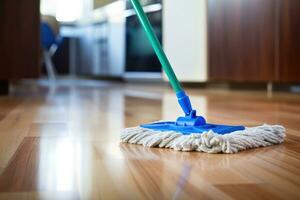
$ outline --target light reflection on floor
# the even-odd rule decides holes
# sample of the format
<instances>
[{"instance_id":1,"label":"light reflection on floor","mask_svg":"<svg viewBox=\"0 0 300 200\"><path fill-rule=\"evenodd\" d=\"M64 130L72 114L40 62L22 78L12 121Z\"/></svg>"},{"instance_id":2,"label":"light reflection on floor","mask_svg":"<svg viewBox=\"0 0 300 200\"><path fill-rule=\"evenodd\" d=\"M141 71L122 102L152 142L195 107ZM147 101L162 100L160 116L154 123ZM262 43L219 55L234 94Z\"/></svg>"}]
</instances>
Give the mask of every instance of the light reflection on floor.
<instances>
[{"instance_id":1,"label":"light reflection on floor","mask_svg":"<svg viewBox=\"0 0 300 200\"><path fill-rule=\"evenodd\" d=\"M214 194L221 198L225 194L216 189L214 185L223 184L250 184L265 183L272 184L269 179L263 178L261 174L273 175L260 166L269 166L275 157L278 162L286 163L285 151L292 145L261 149L245 152L240 155L216 155L196 153L178 152L169 149L147 148L137 145L119 144L119 134L123 128L162 119L167 120L176 120L182 113L173 92L167 86L157 87L129 84L83 81L60 81L56 88L50 88L45 84L39 84L29 91L30 85L15 88L13 96L25 101L20 107L24 106L25 113L16 116L12 114L12 118L26 118L24 124L28 123L29 133L22 136L26 138L28 145L34 145L33 151L20 152L28 155L27 166L23 182L33 184L29 187L19 184L17 194L0 192L0 198L9 199L30 199L37 196L41 199L99 199L108 196L112 199L142 199L146 197L158 199L162 196L168 199L200 196L205 197ZM290 103L285 103L282 96L278 99L270 99L266 94L260 93L256 95L238 92L233 100L229 92L219 92L188 90L194 107L198 113L213 122L258 124L263 121L268 123L283 123L296 130L298 126L297 119L290 120L294 115L285 113L289 110L299 111L297 98L291 98ZM18 137L14 136L6 141L16 141ZM19 175L19 168L12 167L15 173ZM288 179L279 180L289 185ZM7 165L18 162L10 162L6 159ZM34 185L36 179L37 185Z\"/></svg>"}]
</instances>

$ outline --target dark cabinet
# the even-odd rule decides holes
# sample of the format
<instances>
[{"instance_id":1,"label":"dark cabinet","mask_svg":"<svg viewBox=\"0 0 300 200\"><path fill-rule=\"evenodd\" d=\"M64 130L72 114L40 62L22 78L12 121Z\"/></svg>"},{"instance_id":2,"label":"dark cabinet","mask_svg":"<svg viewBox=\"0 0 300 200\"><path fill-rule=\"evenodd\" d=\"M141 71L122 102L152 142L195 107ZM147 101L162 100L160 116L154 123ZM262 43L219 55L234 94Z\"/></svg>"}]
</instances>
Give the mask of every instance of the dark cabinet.
<instances>
[{"instance_id":1,"label":"dark cabinet","mask_svg":"<svg viewBox=\"0 0 300 200\"><path fill-rule=\"evenodd\" d=\"M299 31L300 19L300 0L208 0L208 16L209 60L209 76L210 80L223 81L248 81L252 82L263 81L300 81L299 67L300 59Z\"/></svg>"},{"instance_id":2,"label":"dark cabinet","mask_svg":"<svg viewBox=\"0 0 300 200\"><path fill-rule=\"evenodd\" d=\"M0 3L0 80L9 80L23 78L33 78L38 77L40 70L40 62L39 64L40 56L40 21L39 0L1 0Z\"/></svg>"},{"instance_id":3,"label":"dark cabinet","mask_svg":"<svg viewBox=\"0 0 300 200\"><path fill-rule=\"evenodd\" d=\"M280 39L279 44L279 77L281 81L288 82L300 82L300 0L281 0L279 5L280 9L280 31L279 35Z\"/></svg>"}]
</instances>

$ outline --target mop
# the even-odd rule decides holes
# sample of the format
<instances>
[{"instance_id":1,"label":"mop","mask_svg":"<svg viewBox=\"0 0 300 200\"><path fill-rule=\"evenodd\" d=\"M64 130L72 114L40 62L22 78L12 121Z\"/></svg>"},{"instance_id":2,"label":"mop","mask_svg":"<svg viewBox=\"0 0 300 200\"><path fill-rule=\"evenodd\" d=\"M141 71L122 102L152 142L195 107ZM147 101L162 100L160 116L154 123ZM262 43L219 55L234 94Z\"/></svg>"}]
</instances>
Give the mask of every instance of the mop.
<instances>
[{"instance_id":1,"label":"mop","mask_svg":"<svg viewBox=\"0 0 300 200\"><path fill-rule=\"evenodd\" d=\"M272 125L264 124L260 126L254 127L236 126L216 124L207 123L204 117L196 115L196 110L193 109L189 98L186 94L179 82L159 42L148 19L143 10L138 0L130 0L133 6L151 44L162 65L164 71L169 80L171 86L176 94L179 104L185 115L177 118L176 122L164 121L160 121L124 129L121 133L121 142L143 145L147 147L153 147L168 148L180 151L194 151L212 153L235 153L244 150L260 147L270 146L276 144L283 143L285 136L285 127L278 125Z\"/></svg>"}]
</instances>

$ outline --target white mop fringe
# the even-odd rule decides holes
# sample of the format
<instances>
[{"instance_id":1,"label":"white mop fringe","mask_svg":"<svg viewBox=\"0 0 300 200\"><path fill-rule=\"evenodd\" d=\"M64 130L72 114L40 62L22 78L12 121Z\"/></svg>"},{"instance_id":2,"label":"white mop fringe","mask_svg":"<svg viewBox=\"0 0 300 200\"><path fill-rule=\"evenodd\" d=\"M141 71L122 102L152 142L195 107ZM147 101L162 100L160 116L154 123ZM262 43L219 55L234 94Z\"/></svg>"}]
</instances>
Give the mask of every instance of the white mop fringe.
<instances>
[{"instance_id":1,"label":"white mop fringe","mask_svg":"<svg viewBox=\"0 0 300 200\"><path fill-rule=\"evenodd\" d=\"M272 145L282 143L286 136L284 127L279 125L270 125L264 124L264 125L256 127L247 128L241 131L236 131L229 134L222 135L209 131L201 134L197 133L186 135L177 132L171 131L162 132L140 127L136 127L124 129L121 134L121 141L123 142L142 145L146 147L153 147L168 148L180 151L194 151L212 153L236 153L243 150L261 147L271 146Z\"/></svg>"}]
</instances>

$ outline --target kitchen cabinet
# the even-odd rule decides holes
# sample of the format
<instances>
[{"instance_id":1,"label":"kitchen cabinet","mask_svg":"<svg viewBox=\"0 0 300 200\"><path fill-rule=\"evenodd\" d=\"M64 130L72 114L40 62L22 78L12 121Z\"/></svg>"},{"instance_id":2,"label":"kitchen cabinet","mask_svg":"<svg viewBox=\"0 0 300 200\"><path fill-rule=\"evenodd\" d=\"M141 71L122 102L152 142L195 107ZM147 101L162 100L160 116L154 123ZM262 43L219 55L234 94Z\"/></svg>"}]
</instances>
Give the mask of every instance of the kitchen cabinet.
<instances>
[{"instance_id":1,"label":"kitchen cabinet","mask_svg":"<svg viewBox=\"0 0 300 200\"><path fill-rule=\"evenodd\" d=\"M94 29L93 25L85 25L81 27L78 27L80 34L78 37L76 45L76 55L74 59L76 60L75 73L76 75L89 76L93 76L97 75L98 68L103 66L94 66L94 63L95 57L98 57L93 50L94 50L94 46L98 44L94 37Z\"/></svg>"},{"instance_id":2,"label":"kitchen cabinet","mask_svg":"<svg viewBox=\"0 0 300 200\"><path fill-rule=\"evenodd\" d=\"M5 81L23 78L35 78L39 76L40 70L40 62L39 64L40 56L40 21L39 0L1 0L0 3L0 70L0 80Z\"/></svg>"},{"instance_id":3,"label":"kitchen cabinet","mask_svg":"<svg viewBox=\"0 0 300 200\"><path fill-rule=\"evenodd\" d=\"M275 49L276 27L275 23L276 19L276 5L274 0L208 0L208 14L209 48L209 76L211 80L234 81L271 81L275 80Z\"/></svg>"},{"instance_id":4,"label":"kitchen cabinet","mask_svg":"<svg viewBox=\"0 0 300 200\"><path fill-rule=\"evenodd\" d=\"M300 81L300 72L299 68L300 60L300 28L300 1L295 0L208 0L208 10L209 74L210 80L217 81L238 81L261 82L267 81L286 82L295 82Z\"/></svg>"},{"instance_id":5,"label":"kitchen cabinet","mask_svg":"<svg viewBox=\"0 0 300 200\"><path fill-rule=\"evenodd\" d=\"M280 9L280 22L279 20L280 26L280 31L279 35L280 39L279 46L279 77L280 81L287 82L300 82L300 0L281 0L279 5Z\"/></svg>"},{"instance_id":6,"label":"kitchen cabinet","mask_svg":"<svg viewBox=\"0 0 300 200\"><path fill-rule=\"evenodd\" d=\"M125 2L119 0L118 2L105 6L93 11L94 18L85 24L78 25L79 32L80 32L77 43L76 62L75 70L77 75L80 75L96 77L110 77L117 78L121 77L124 72L125 52L125 18L124 14L125 6Z\"/></svg>"}]
</instances>

